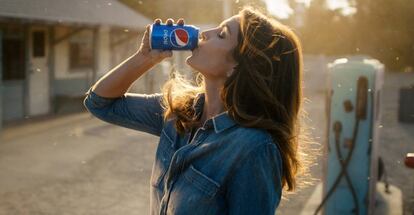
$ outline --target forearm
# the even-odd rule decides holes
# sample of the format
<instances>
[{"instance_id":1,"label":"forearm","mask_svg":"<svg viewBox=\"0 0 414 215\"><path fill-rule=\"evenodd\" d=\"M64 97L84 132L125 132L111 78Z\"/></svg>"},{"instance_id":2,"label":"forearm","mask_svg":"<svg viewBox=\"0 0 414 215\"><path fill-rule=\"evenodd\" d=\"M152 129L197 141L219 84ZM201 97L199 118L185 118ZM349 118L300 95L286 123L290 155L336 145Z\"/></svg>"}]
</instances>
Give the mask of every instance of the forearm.
<instances>
[{"instance_id":1,"label":"forearm","mask_svg":"<svg viewBox=\"0 0 414 215\"><path fill-rule=\"evenodd\" d=\"M104 97L113 98L119 97L125 94L134 81L141 77L141 76L155 65L154 61L138 52L128 58L110 71L101 78L93 85L92 90L93 91L100 96Z\"/></svg>"}]
</instances>

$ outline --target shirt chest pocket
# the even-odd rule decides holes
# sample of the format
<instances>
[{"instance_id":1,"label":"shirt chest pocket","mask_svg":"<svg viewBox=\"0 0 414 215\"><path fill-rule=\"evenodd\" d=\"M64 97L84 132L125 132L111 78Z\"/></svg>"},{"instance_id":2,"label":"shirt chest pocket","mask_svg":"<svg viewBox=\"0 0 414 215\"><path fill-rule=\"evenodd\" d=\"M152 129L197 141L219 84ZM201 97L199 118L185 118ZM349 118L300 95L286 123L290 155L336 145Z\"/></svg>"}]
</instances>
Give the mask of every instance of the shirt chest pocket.
<instances>
[{"instance_id":1,"label":"shirt chest pocket","mask_svg":"<svg viewBox=\"0 0 414 215\"><path fill-rule=\"evenodd\" d=\"M160 140L156 153L155 160L151 177L150 182L151 180L151 185L155 187L158 187L161 182L164 178L172 158L174 151L172 147L171 137L170 137L163 131L160 136Z\"/></svg>"},{"instance_id":2,"label":"shirt chest pocket","mask_svg":"<svg viewBox=\"0 0 414 215\"><path fill-rule=\"evenodd\" d=\"M214 197L219 190L220 186L219 183L214 180L203 173L192 165L189 165L189 166L183 174L183 177L186 181L188 183L192 186L205 194L209 197Z\"/></svg>"},{"instance_id":3,"label":"shirt chest pocket","mask_svg":"<svg viewBox=\"0 0 414 215\"><path fill-rule=\"evenodd\" d=\"M173 189L171 193L170 202L168 208L168 213L175 214L198 214L202 215L207 214L220 214L218 212L220 208L218 202L224 202L223 196L219 195L220 187L219 183L214 180L200 171L190 164L180 176L174 185Z\"/></svg>"}]
</instances>

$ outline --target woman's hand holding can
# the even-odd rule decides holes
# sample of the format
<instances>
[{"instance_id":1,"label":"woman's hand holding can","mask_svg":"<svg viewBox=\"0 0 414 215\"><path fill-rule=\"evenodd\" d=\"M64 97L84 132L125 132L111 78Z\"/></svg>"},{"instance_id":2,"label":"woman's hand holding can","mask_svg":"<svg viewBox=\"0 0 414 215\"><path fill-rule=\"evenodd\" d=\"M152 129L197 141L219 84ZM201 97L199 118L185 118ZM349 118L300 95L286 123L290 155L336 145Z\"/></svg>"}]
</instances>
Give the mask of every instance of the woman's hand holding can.
<instances>
[{"instance_id":1,"label":"woman's hand holding can","mask_svg":"<svg viewBox=\"0 0 414 215\"><path fill-rule=\"evenodd\" d=\"M165 50L151 49L150 42L150 37L149 39L151 24L147 25L138 52L147 58L152 62L156 64L160 62L164 59L172 56L172 51L170 50ZM169 18L166 22L167 25L173 25L174 21L173 19ZM184 19L179 19L177 23L177 24L182 25L184 25ZM158 24L162 23L161 19L155 19L153 23Z\"/></svg>"}]
</instances>

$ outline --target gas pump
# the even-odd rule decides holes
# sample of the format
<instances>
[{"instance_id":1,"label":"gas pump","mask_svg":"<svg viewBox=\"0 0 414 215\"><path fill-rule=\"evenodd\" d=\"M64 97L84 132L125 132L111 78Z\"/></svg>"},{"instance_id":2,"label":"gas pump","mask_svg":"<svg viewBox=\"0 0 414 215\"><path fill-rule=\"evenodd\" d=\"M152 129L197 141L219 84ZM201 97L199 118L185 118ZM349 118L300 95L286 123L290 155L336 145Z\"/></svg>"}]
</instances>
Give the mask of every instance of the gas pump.
<instances>
[{"instance_id":1,"label":"gas pump","mask_svg":"<svg viewBox=\"0 0 414 215\"><path fill-rule=\"evenodd\" d=\"M327 105L327 143L324 150L327 158L324 168L323 198L321 203L314 214L322 212L327 215L348 214L355 214L360 215L373 214L378 174L378 156L377 152L378 132L380 125L380 105L381 89L383 85L383 77L384 67L379 61L362 56L338 59L329 65Z\"/></svg>"}]
</instances>

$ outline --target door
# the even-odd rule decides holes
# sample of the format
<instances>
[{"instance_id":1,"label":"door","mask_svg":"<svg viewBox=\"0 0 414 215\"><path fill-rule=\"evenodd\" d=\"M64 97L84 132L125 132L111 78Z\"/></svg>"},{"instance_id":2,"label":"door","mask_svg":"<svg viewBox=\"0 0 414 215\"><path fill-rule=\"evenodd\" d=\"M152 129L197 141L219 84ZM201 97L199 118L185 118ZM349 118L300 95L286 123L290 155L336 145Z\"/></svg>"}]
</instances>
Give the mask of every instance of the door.
<instances>
[{"instance_id":1,"label":"door","mask_svg":"<svg viewBox=\"0 0 414 215\"><path fill-rule=\"evenodd\" d=\"M28 89L28 105L29 115L31 116L49 113L50 107L49 97L50 89L49 74L48 51L49 46L48 37L48 31L46 27L31 27L29 31L29 56Z\"/></svg>"}]
</instances>

